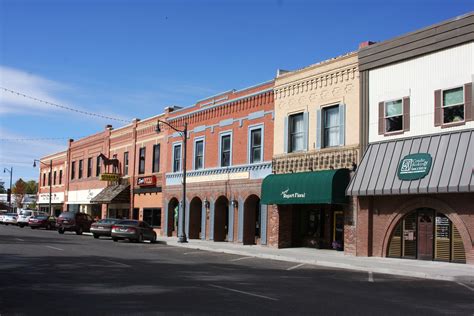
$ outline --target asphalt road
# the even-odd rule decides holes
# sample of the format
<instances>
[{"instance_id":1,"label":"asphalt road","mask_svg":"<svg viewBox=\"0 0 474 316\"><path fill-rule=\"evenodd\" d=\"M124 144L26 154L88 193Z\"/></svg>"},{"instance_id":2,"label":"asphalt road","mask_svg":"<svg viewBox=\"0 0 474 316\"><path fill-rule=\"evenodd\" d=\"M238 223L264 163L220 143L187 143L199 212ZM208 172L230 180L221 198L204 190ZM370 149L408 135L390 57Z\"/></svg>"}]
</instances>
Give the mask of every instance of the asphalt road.
<instances>
[{"instance_id":1,"label":"asphalt road","mask_svg":"<svg viewBox=\"0 0 474 316\"><path fill-rule=\"evenodd\" d=\"M96 240L87 235L77 236L71 232L61 236L56 232L0 225L0 315L41 315L76 314L81 315L178 314L256 314L369 315L430 315L445 314L474 315L474 292L454 282L424 280L321 267L202 251L149 243L137 244L124 241L116 243L107 238Z\"/></svg>"}]
</instances>

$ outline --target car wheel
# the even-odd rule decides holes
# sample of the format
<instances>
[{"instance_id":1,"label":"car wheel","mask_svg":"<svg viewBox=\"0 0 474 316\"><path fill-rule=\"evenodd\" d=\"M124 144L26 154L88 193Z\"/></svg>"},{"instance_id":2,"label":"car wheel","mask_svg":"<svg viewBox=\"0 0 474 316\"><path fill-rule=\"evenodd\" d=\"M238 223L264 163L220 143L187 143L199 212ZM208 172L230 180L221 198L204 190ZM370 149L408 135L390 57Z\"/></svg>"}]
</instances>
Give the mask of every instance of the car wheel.
<instances>
[{"instance_id":1,"label":"car wheel","mask_svg":"<svg viewBox=\"0 0 474 316\"><path fill-rule=\"evenodd\" d=\"M143 236L141 233L138 237L137 241L138 243L142 243L143 241Z\"/></svg>"},{"instance_id":2,"label":"car wheel","mask_svg":"<svg viewBox=\"0 0 474 316\"><path fill-rule=\"evenodd\" d=\"M83 231L82 227L80 225L78 229L76 229L76 234L78 235L82 235Z\"/></svg>"},{"instance_id":3,"label":"car wheel","mask_svg":"<svg viewBox=\"0 0 474 316\"><path fill-rule=\"evenodd\" d=\"M114 242L118 242L118 239L117 238L113 238L112 239Z\"/></svg>"},{"instance_id":4,"label":"car wheel","mask_svg":"<svg viewBox=\"0 0 474 316\"><path fill-rule=\"evenodd\" d=\"M23 224L19 224L20 228L23 228L25 226Z\"/></svg>"},{"instance_id":5,"label":"car wheel","mask_svg":"<svg viewBox=\"0 0 474 316\"><path fill-rule=\"evenodd\" d=\"M35 229L35 227L31 227L31 229Z\"/></svg>"},{"instance_id":6,"label":"car wheel","mask_svg":"<svg viewBox=\"0 0 474 316\"><path fill-rule=\"evenodd\" d=\"M93 237L96 239L100 238L99 237L99 235L95 234L93 234Z\"/></svg>"},{"instance_id":7,"label":"car wheel","mask_svg":"<svg viewBox=\"0 0 474 316\"><path fill-rule=\"evenodd\" d=\"M64 234L65 230L61 228L59 228L58 231L59 234Z\"/></svg>"},{"instance_id":8,"label":"car wheel","mask_svg":"<svg viewBox=\"0 0 474 316\"><path fill-rule=\"evenodd\" d=\"M152 243L156 243L157 237L156 233L154 233L152 239L149 241Z\"/></svg>"}]
</instances>

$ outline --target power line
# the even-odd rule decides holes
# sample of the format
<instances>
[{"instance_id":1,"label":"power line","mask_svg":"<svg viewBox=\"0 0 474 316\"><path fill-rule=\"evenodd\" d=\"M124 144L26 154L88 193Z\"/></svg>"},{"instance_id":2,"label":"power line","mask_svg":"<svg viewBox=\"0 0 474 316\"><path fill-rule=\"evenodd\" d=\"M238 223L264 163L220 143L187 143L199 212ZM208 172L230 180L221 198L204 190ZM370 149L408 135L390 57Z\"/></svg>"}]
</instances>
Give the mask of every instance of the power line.
<instances>
[{"instance_id":1,"label":"power line","mask_svg":"<svg viewBox=\"0 0 474 316\"><path fill-rule=\"evenodd\" d=\"M5 92L9 92L16 95L39 102L56 107L63 109L86 115L91 116L97 117L105 119L118 121L128 123L130 123L130 121L103 115L86 111L76 109L66 106L54 103L44 100L31 96L27 95L23 93L6 88L2 87L0 87L0 89L4 90Z\"/></svg>"},{"instance_id":2,"label":"power line","mask_svg":"<svg viewBox=\"0 0 474 316\"><path fill-rule=\"evenodd\" d=\"M36 141L51 140L55 140L74 139L78 139L84 137L82 136L78 137L50 137L32 138L0 138L0 141L3 142L8 142L27 141Z\"/></svg>"}]
</instances>

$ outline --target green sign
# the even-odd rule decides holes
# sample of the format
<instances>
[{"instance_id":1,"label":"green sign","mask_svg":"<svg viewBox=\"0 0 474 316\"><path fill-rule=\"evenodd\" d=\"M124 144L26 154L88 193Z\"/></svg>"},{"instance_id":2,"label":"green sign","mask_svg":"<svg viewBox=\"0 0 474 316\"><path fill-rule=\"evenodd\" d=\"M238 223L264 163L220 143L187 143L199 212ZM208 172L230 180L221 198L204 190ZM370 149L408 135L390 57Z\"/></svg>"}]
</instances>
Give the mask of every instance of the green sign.
<instances>
[{"instance_id":1,"label":"green sign","mask_svg":"<svg viewBox=\"0 0 474 316\"><path fill-rule=\"evenodd\" d=\"M408 180L406 181L421 179L425 177L429 173L432 163L432 158L430 154L426 153L419 153L415 154L411 154L404 157L400 162L398 169L398 176L400 180Z\"/></svg>"}]
</instances>

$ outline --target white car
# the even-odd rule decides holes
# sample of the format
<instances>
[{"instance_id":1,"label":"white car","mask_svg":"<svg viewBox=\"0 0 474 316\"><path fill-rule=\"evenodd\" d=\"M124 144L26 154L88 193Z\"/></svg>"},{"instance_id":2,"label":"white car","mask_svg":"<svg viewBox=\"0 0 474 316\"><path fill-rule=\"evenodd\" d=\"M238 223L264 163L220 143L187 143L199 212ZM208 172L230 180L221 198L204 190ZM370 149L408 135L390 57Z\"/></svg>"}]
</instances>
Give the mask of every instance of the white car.
<instances>
[{"instance_id":1,"label":"white car","mask_svg":"<svg viewBox=\"0 0 474 316\"><path fill-rule=\"evenodd\" d=\"M3 215L3 223L6 225L12 224L15 225L17 224L17 220L18 214L16 213L7 213Z\"/></svg>"},{"instance_id":2,"label":"white car","mask_svg":"<svg viewBox=\"0 0 474 316\"><path fill-rule=\"evenodd\" d=\"M28 210L21 210L19 213L17 220L17 225L23 228L24 226L28 226L29 219L33 216L44 215L46 216L47 214L43 212Z\"/></svg>"}]
</instances>

